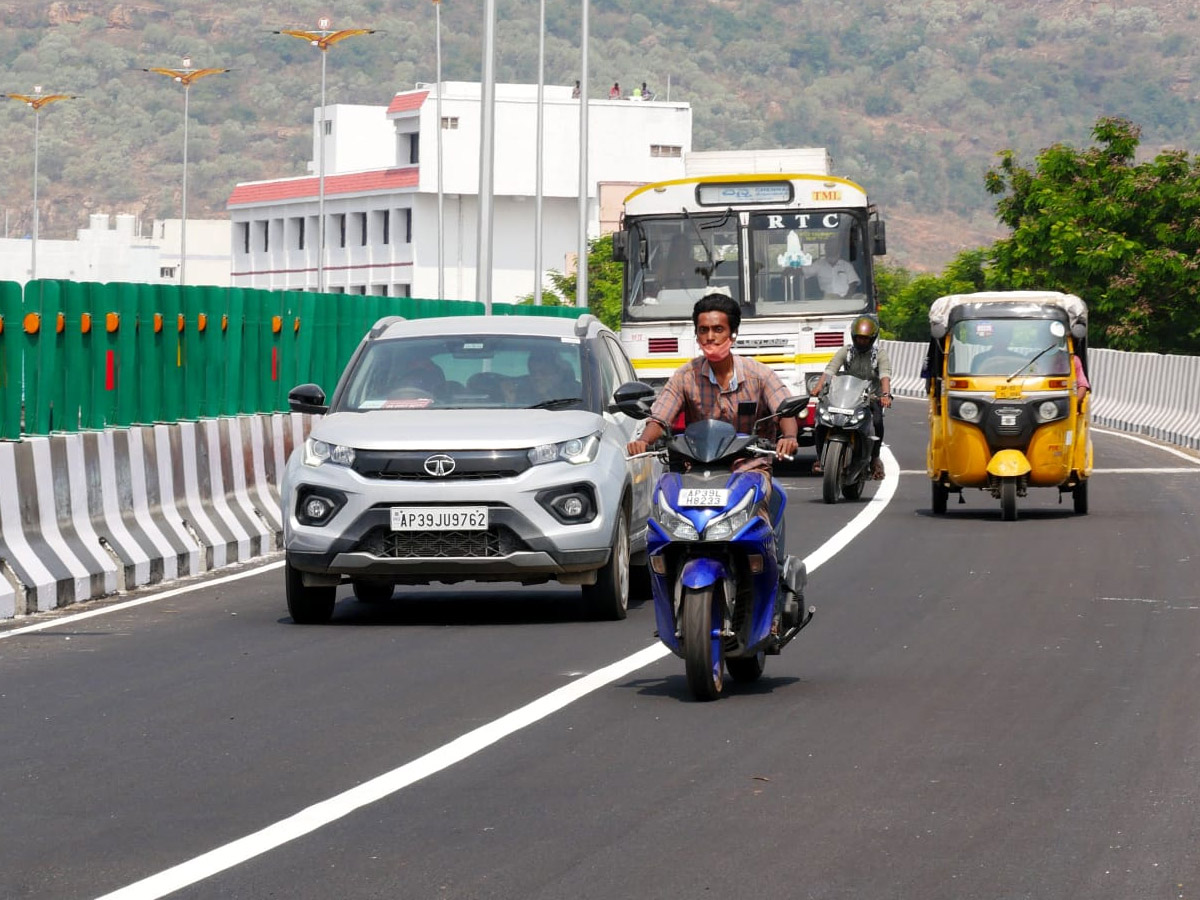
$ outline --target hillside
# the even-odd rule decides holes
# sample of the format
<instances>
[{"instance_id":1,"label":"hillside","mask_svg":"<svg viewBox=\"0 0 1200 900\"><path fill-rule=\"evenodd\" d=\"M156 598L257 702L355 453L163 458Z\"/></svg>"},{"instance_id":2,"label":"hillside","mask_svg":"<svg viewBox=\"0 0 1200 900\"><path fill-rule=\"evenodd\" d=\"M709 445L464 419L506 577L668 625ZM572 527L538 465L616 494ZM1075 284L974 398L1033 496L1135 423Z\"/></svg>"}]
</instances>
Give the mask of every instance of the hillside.
<instances>
[{"instance_id":1,"label":"hillside","mask_svg":"<svg viewBox=\"0 0 1200 900\"><path fill-rule=\"evenodd\" d=\"M1143 127L1143 148L1195 147L1200 93L1200 11L1185 0L1145 0L1136 6L1085 0L871 0L839 5L807 0L596 0L591 7L591 94L604 97L611 82L641 83L694 105L695 149L827 146L840 173L864 184L889 223L889 260L915 269L937 269L959 250L988 242L1000 233L981 178L997 151L1013 148L1025 159L1056 141L1084 145L1099 115L1123 115ZM184 93L180 87L141 68L177 67L185 54L198 66L230 67L235 71L195 83L190 93L189 215L219 217L236 181L302 174L308 157L310 110L319 102L320 58L315 48L270 30L313 27L326 6L303 2L254 5L212 0L201 7L178 0L135 0L125 3L0 1L0 92L29 93L34 86L81 96L43 109L39 150L41 225L44 237L71 237L90 211L129 212L145 218L179 216ZM394 92L435 78L433 5L427 0L342 0L333 27L375 27L381 32L335 45L328 58L328 102L386 104ZM0 148L5 160L0 196L13 235L29 228L32 191L32 115L23 104L0 102ZM498 0L497 79L534 82L537 76L537 4ZM481 61L481 3L446 0L442 4L443 77L478 81ZM578 76L579 3L547 0L547 79L569 84Z\"/></svg>"}]
</instances>

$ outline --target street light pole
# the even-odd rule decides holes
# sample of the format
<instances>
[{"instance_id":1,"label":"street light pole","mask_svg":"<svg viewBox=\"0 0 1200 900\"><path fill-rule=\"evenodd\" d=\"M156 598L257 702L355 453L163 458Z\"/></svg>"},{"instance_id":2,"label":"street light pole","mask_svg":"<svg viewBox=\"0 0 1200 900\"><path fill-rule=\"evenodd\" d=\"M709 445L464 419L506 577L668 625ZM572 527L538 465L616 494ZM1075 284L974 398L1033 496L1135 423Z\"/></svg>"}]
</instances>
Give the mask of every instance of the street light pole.
<instances>
[{"instance_id":1,"label":"street light pole","mask_svg":"<svg viewBox=\"0 0 1200 900\"><path fill-rule=\"evenodd\" d=\"M319 169L318 188L318 243L317 292L324 292L325 286L324 271L325 267L326 227L324 210L325 200L326 84L326 56L331 45L354 36L375 33L375 29L351 29L331 30L332 21L327 15L318 19L318 31L286 30L277 30L273 32L304 40L321 51L321 86L320 121L318 127L318 165Z\"/></svg>"},{"instance_id":2,"label":"street light pole","mask_svg":"<svg viewBox=\"0 0 1200 900\"><path fill-rule=\"evenodd\" d=\"M437 188L437 204L438 288L437 299L441 300L445 299L444 286L444 219L442 105L442 60L441 56L440 17L441 0L433 0L436 12L435 23L436 74L437 88L436 104L437 134L436 150Z\"/></svg>"},{"instance_id":3,"label":"street light pole","mask_svg":"<svg viewBox=\"0 0 1200 900\"><path fill-rule=\"evenodd\" d=\"M179 284L183 286L186 282L186 233L188 217L187 205L188 201L188 139L190 86L196 80L211 75L227 73L230 69L218 68L193 69L191 57L183 57L181 69L157 68L145 68L144 71L165 76L182 85L184 89L183 158L181 209L180 262Z\"/></svg>"},{"instance_id":4,"label":"street light pole","mask_svg":"<svg viewBox=\"0 0 1200 900\"><path fill-rule=\"evenodd\" d=\"M34 111L35 124L32 231L30 281L37 280L37 244L39 232L38 184L39 168L38 164L40 137L40 112L43 107L51 103L62 100L77 99L77 95L58 94L42 95L42 85L36 85L32 95L0 94L3 97L25 103Z\"/></svg>"},{"instance_id":5,"label":"street light pole","mask_svg":"<svg viewBox=\"0 0 1200 900\"><path fill-rule=\"evenodd\" d=\"M582 0L581 53L581 76L579 184L577 281L576 288L576 307L586 307L588 302L588 253L587 234L588 212L588 186L589 110L588 87L589 0Z\"/></svg>"}]
</instances>

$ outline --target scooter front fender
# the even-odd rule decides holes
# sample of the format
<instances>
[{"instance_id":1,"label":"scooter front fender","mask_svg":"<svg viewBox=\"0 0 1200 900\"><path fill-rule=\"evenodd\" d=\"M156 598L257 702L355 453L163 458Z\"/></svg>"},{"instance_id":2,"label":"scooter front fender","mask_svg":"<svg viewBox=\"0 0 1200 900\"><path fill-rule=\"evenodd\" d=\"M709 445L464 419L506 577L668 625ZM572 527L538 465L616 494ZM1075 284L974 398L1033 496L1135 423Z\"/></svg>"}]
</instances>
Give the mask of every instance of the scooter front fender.
<instances>
[{"instance_id":1,"label":"scooter front fender","mask_svg":"<svg viewBox=\"0 0 1200 900\"><path fill-rule=\"evenodd\" d=\"M1026 456L1021 451L1013 449L1005 449L999 451L991 457L987 465L987 471L990 475L1000 478L1013 478L1026 475L1033 469Z\"/></svg>"},{"instance_id":2,"label":"scooter front fender","mask_svg":"<svg viewBox=\"0 0 1200 900\"><path fill-rule=\"evenodd\" d=\"M727 570L725 565L722 561L707 557L697 557L687 561L680 572L679 583L684 587L695 589L702 589L721 582L727 578Z\"/></svg>"}]
</instances>

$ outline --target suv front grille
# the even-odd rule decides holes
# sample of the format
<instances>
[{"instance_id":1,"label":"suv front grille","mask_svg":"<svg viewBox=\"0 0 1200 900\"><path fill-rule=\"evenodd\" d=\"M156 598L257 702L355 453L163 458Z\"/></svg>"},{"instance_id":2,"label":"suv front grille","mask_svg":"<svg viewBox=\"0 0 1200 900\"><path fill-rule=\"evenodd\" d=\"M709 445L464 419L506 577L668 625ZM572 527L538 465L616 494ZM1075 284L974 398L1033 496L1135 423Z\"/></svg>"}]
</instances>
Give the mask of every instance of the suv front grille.
<instances>
[{"instance_id":1,"label":"suv front grille","mask_svg":"<svg viewBox=\"0 0 1200 900\"><path fill-rule=\"evenodd\" d=\"M529 548L508 526L494 525L485 531L450 531L440 532L392 531L385 527L374 528L366 534L356 549L378 557L396 559L483 558L500 558Z\"/></svg>"},{"instance_id":2,"label":"suv front grille","mask_svg":"<svg viewBox=\"0 0 1200 900\"><path fill-rule=\"evenodd\" d=\"M353 467L363 477L384 480L428 481L456 481L512 478L530 468L528 449L506 449L502 450L444 451L379 451L357 450ZM444 475L435 475L426 469L426 462L434 457L447 457L453 461L453 468Z\"/></svg>"}]
</instances>

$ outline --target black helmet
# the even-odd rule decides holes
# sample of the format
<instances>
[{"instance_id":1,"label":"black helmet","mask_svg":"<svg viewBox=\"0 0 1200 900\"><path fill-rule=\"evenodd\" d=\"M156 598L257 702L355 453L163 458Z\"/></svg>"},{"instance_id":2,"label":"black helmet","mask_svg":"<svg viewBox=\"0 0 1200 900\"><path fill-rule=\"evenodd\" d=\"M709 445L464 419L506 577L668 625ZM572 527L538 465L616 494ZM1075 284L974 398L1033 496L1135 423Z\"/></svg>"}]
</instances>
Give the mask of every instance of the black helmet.
<instances>
[{"instance_id":1,"label":"black helmet","mask_svg":"<svg viewBox=\"0 0 1200 900\"><path fill-rule=\"evenodd\" d=\"M879 331L878 323L872 317L864 315L859 317L854 320L851 326L851 334L852 340L860 337L868 339L868 344L872 345L878 337Z\"/></svg>"}]
</instances>

